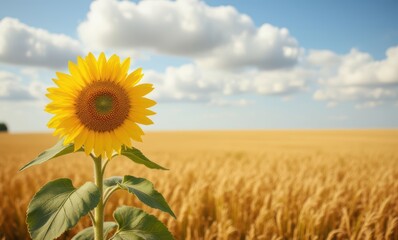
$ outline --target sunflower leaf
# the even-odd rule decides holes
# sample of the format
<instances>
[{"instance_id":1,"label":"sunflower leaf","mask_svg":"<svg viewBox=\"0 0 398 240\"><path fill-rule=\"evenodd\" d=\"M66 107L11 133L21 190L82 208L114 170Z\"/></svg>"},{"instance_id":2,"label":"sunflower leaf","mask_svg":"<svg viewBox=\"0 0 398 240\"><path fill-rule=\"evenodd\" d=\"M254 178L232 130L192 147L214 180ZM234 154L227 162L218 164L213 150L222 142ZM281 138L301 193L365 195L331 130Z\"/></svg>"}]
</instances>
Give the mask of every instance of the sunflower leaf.
<instances>
[{"instance_id":1,"label":"sunflower leaf","mask_svg":"<svg viewBox=\"0 0 398 240\"><path fill-rule=\"evenodd\" d=\"M100 193L96 185L92 182L88 182L76 189L72 184L71 180L66 178L62 178L50 182L43 186L34 196L29 205L27 213L27 221L28 229L32 239L53 239L59 237L62 233L76 225L80 218L96 207L100 200Z\"/></svg>"},{"instance_id":2,"label":"sunflower leaf","mask_svg":"<svg viewBox=\"0 0 398 240\"><path fill-rule=\"evenodd\" d=\"M47 150L42 153L36 158L21 168L19 171L22 171L32 166L40 164L57 157L68 154L74 152L74 144L70 144L66 145L63 144L64 139L59 140L54 146ZM82 152L82 149L77 150Z\"/></svg>"},{"instance_id":3,"label":"sunflower leaf","mask_svg":"<svg viewBox=\"0 0 398 240\"><path fill-rule=\"evenodd\" d=\"M72 240L94 240L94 229L93 227L90 227L86 228L81 231L72 238ZM104 231L104 237L106 238L109 233L118 226L117 225L115 222L104 222L103 233Z\"/></svg>"},{"instance_id":4,"label":"sunflower leaf","mask_svg":"<svg viewBox=\"0 0 398 240\"><path fill-rule=\"evenodd\" d=\"M110 187L118 186L118 184L122 182L123 178L124 177L118 176L112 176L114 177L110 177L104 180L103 185L104 183L104 188L106 189Z\"/></svg>"},{"instance_id":5,"label":"sunflower leaf","mask_svg":"<svg viewBox=\"0 0 398 240\"><path fill-rule=\"evenodd\" d=\"M123 240L127 239L132 240L153 239L172 240L174 239L172 235L168 230L166 226L154 216L146 213L140 209L135 208L131 207L124 206L117 208L113 215L118 225L118 229L114 235L111 239L119 240Z\"/></svg>"},{"instance_id":6,"label":"sunflower leaf","mask_svg":"<svg viewBox=\"0 0 398 240\"><path fill-rule=\"evenodd\" d=\"M109 198L113 191L114 190L116 190L121 189L119 185L122 182L123 178L124 177L118 176L114 176L109 178L108 178L103 181L104 187L104 198Z\"/></svg>"},{"instance_id":7,"label":"sunflower leaf","mask_svg":"<svg viewBox=\"0 0 398 240\"><path fill-rule=\"evenodd\" d=\"M127 157L131 160L139 164L142 164L149 168L153 169L157 169L168 170L168 169L161 166L151 161L146 157L145 157L141 151L135 148L130 148L126 147L121 149L121 155L123 155Z\"/></svg>"},{"instance_id":8,"label":"sunflower leaf","mask_svg":"<svg viewBox=\"0 0 398 240\"><path fill-rule=\"evenodd\" d=\"M131 176L125 175L121 183L118 183L119 187L126 190L130 193L136 195L139 200L150 207L155 208L168 213L175 218L176 217L164 198L159 192L155 190L152 183L146 179L142 178L138 178Z\"/></svg>"}]
</instances>

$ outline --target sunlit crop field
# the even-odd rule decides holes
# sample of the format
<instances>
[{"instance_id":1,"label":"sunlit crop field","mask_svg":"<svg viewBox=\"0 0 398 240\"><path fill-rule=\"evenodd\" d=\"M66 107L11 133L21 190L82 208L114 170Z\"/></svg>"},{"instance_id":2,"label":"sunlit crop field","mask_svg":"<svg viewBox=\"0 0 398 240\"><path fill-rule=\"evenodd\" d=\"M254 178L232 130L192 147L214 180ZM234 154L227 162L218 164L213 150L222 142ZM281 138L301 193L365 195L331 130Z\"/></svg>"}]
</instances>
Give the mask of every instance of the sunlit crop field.
<instances>
[{"instance_id":1,"label":"sunlit crop field","mask_svg":"<svg viewBox=\"0 0 398 240\"><path fill-rule=\"evenodd\" d=\"M150 159L170 169L170 171L150 170L121 157L115 159L109 164L106 175L132 175L149 179L168 201L178 218L174 219L164 213L144 207L132 195L119 191L112 197L106 208L106 219L111 220L113 210L119 205L136 205L159 217L168 227L176 239L398 239L398 131L388 130L372 131L267 131L227 132L166 132L148 133L143 144L137 145ZM92 179L93 171L91 160L80 153L59 158L21 172L17 170L58 140L49 135L18 135L0 134L0 239L29 239L25 222L25 214L29 201L46 181L63 177L71 177L76 187ZM59 239L69 239L78 231L88 226L90 222L86 216L77 226L66 233Z\"/></svg>"}]
</instances>

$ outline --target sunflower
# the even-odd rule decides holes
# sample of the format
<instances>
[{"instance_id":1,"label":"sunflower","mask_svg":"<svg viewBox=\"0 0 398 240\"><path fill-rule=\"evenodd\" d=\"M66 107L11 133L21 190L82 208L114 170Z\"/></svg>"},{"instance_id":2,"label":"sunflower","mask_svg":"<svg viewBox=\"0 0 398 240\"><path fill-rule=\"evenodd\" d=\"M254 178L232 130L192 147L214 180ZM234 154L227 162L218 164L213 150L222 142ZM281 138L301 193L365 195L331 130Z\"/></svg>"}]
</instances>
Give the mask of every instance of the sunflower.
<instances>
[{"instance_id":1,"label":"sunflower","mask_svg":"<svg viewBox=\"0 0 398 240\"><path fill-rule=\"evenodd\" d=\"M69 62L69 74L57 72L57 79L53 79L57 87L49 88L47 96L51 101L46 107L46 111L54 115L48 123L48 127L55 129L54 134L64 138L64 144L74 143L75 152L82 147L87 155L92 153L96 156L110 159L115 151L120 153L122 146L132 147L132 140L142 141L141 137L144 133L138 124L148 125L154 123L147 117L156 113L146 108L153 106L156 102L143 96L154 90L152 84L137 84L143 76L142 69L138 69L127 75L130 63L129 57L121 63L118 55L113 55L107 60L105 54L101 53L97 60L93 54L89 53L85 58L77 57L77 64Z\"/></svg>"}]
</instances>

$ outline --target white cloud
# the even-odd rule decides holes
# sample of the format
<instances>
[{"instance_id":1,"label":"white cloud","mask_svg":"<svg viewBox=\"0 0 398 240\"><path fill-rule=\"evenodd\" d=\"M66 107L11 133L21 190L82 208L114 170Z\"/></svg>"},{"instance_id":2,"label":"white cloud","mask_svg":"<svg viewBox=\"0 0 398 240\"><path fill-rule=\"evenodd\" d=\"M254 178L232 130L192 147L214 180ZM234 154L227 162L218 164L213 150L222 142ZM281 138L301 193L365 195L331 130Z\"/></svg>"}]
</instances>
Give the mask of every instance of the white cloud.
<instances>
[{"instance_id":1,"label":"white cloud","mask_svg":"<svg viewBox=\"0 0 398 240\"><path fill-rule=\"evenodd\" d=\"M374 99L375 100L387 98L388 99L392 99L397 97L398 93L396 88L381 87L363 86L323 86L323 89L317 90L314 94L314 98L317 100L324 100L340 102L338 101L361 100L370 100Z\"/></svg>"},{"instance_id":2,"label":"white cloud","mask_svg":"<svg viewBox=\"0 0 398 240\"><path fill-rule=\"evenodd\" d=\"M167 67L164 73L150 70L145 72L145 81L147 81L155 84L156 89L153 93L154 98L165 101L207 101L215 95L222 94L224 88L226 88L224 79L218 79L217 73L211 73L203 71L193 64L187 64L179 67Z\"/></svg>"},{"instance_id":3,"label":"white cloud","mask_svg":"<svg viewBox=\"0 0 398 240\"><path fill-rule=\"evenodd\" d=\"M364 53L354 49L347 54L341 56L328 51L315 51L311 52L308 58L311 63L319 65L319 82L320 88L314 94L315 100L323 100L335 103L343 101L359 101L358 108L369 107L374 107L381 104L383 101L396 100L398 97L398 47L391 47L386 52L386 58L382 60L374 60L368 53Z\"/></svg>"},{"instance_id":4,"label":"white cloud","mask_svg":"<svg viewBox=\"0 0 398 240\"><path fill-rule=\"evenodd\" d=\"M37 99L39 96L38 92L40 89L41 84L37 82L32 82L29 86L24 85L19 76L9 72L0 71L0 100L19 101L29 101Z\"/></svg>"},{"instance_id":5,"label":"white cloud","mask_svg":"<svg viewBox=\"0 0 398 240\"><path fill-rule=\"evenodd\" d=\"M56 68L63 68L67 65L67 61L71 59L75 59L77 55L81 55L82 51L81 44L76 40L62 34L53 34L43 29L31 27L22 23L16 19L7 17L0 20L0 62L11 64L45 67Z\"/></svg>"},{"instance_id":6,"label":"white cloud","mask_svg":"<svg viewBox=\"0 0 398 240\"><path fill-rule=\"evenodd\" d=\"M268 24L265 24L251 33L244 33L231 37L230 41L225 42L224 44L214 49L207 53L197 57L197 62L202 65L215 68L224 68L235 69L246 68L269 69L275 69L291 67L296 64L300 55L302 50L300 49L296 40L290 36L288 30L284 28L281 29Z\"/></svg>"},{"instance_id":7,"label":"white cloud","mask_svg":"<svg viewBox=\"0 0 398 240\"><path fill-rule=\"evenodd\" d=\"M239 90L246 92L251 92L258 93L264 95L279 95L286 96L305 89L308 81L312 76L312 72L300 66L296 67L291 69L276 70L270 71L255 71L247 74L247 77L245 81L240 81L240 86Z\"/></svg>"},{"instance_id":8,"label":"white cloud","mask_svg":"<svg viewBox=\"0 0 398 240\"><path fill-rule=\"evenodd\" d=\"M153 51L157 53L186 56L191 57L202 65L218 68L244 68L251 67L265 69L274 69L292 66L296 63L301 51L296 40L290 35L286 28L278 28L268 24L256 27L250 17L237 11L234 7L228 6L213 7L199 0L183 0L171 1L167 0L131 2L127 1L99 0L92 3L86 20L79 25L78 32L81 39L86 45L95 49L101 49L108 48L129 50L139 48Z\"/></svg>"},{"instance_id":9,"label":"white cloud","mask_svg":"<svg viewBox=\"0 0 398 240\"><path fill-rule=\"evenodd\" d=\"M225 96L244 94L277 95L287 95L306 89L306 79L312 76L310 72L298 67L290 69L268 71L260 70L256 70L237 72L232 72L221 70L209 69L205 69L198 65L194 64L188 64L178 67L168 67L165 72L145 71L145 80L155 84L156 89L152 96L158 100L169 101L203 101L216 103L224 100L219 99Z\"/></svg>"}]
</instances>

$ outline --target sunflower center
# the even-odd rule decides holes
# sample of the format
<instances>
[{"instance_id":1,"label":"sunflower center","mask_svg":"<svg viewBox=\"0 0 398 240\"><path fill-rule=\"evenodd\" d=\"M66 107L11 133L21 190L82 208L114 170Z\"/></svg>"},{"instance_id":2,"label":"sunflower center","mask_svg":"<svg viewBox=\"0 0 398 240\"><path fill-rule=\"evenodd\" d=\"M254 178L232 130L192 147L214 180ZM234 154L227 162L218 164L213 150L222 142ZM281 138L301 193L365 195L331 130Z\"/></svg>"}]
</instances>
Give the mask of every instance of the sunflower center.
<instances>
[{"instance_id":1,"label":"sunflower center","mask_svg":"<svg viewBox=\"0 0 398 240\"><path fill-rule=\"evenodd\" d=\"M108 95L99 95L95 100L95 107L98 112L101 113L105 114L111 111L113 106L113 100L112 96Z\"/></svg>"},{"instance_id":2,"label":"sunflower center","mask_svg":"<svg viewBox=\"0 0 398 240\"><path fill-rule=\"evenodd\" d=\"M101 81L99 82L94 82L88 85L82 90L77 98L75 106L76 106L76 114L83 125L89 129L100 132L112 131L121 126L128 117L130 110L130 99L125 89L116 83L105 81Z\"/></svg>"}]
</instances>

